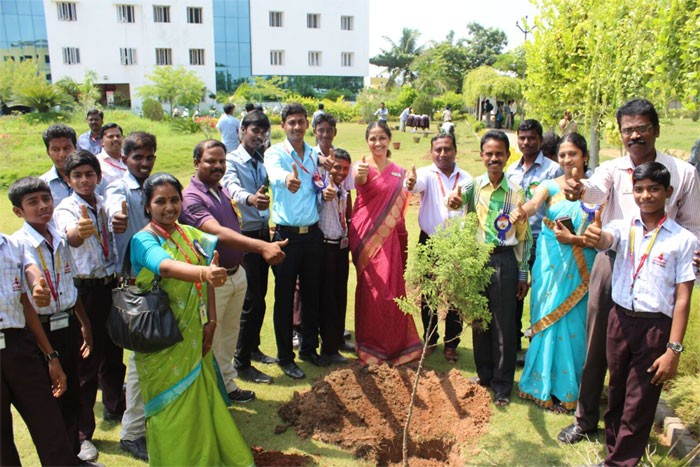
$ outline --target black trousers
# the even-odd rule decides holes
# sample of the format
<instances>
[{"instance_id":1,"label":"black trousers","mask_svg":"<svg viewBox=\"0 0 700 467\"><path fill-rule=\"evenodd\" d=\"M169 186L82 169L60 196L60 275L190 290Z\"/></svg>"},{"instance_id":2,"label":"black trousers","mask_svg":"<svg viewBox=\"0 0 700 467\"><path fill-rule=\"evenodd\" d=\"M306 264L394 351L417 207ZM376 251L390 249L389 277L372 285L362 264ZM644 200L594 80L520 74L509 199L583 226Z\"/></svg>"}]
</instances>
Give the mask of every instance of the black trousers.
<instances>
[{"instance_id":1,"label":"black trousers","mask_svg":"<svg viewBox=\"0 0 700 467\"><path fill-rule=\"evenodd\" d=\"M106 329L106 320L112 304L111 292L114 284L103 285L78 288L79 295L92 327L93 345L90 356L86 359L81 358L78 366L80 381L80 409L79 428L80 440L92 439L95 429L95 422L94 409L98 387L102 389L102 399L104 408L113 413L120 414L125 411L125 398L123 387L125 379L126 367L123 363L123 349L115 345L108 336Z\"/></svg>"},{"instance_id":2,"label":"black trousers","mask_svg":"<svg viewBox=\"0 0 700 467\"><path fill-rule=\"evenodd\" d=\"M515 339L516 345L516 352L521 350L522 346L522 342L521 341L524 334L522 331L522 320L524 308L524 300L527 298L525 297L521 300L516 300L516 326L517 326ZM531 270L536 258L536 247L537 239L533 239L533 242L531 250L530 258L528 262L530 271ZM531 309L530 315L533 314Z\"/></svg>"},{"instance_id":3,"label":"black trousers","mask_svg":"<svg viewBox=\"0 0 700 467\"><path fill-rule=\"evenodd\" d=\"M323 244L323 272L321 282L321 299L319 316L320 334L322 342L321 349L321 354L336 354L344 340L344 330L347 302L347 286L349 270L349 248L342 248L337 244ZM306 305L304 301L304 318L306 313Z\"/></svg>"},{"instance_id":4,"label":"black trousers","mask_svg":"<svg viewBox=\"0 0 700 467\"><path fill-rule=\"evenodd\" d=\"M292 343L293 315L293 304L296 279L300 279L301 298L304 304L301 328L302 342L300 353L315 353L318 345L320 286L323 264L322 260L323 251L322 244L323 236L321 230L316 227L309 232L302 234L292 233L288 230L277 229L274 236L274 241L281 241L288 237L289 243L284 249L286 256L284 261L272 267L275 278L275 298L273 319L278 353L279 364L284 365L294 361L295 356Z\"/></svg>"},{"instance_id":5,"label":"black trousers","mask_svg":"<svg viewBox=\"0 0 700 467\"><path fill-rule=\"evenodd\" d=\"M473 337L474 358L478 376L482 383L491 387L497 395L509 396L513 386L516 361L515 337L516 333L516 298L518 278L518 268L514 253L512 249L492 253L487 267L494 267L494 272L486 291L492 319L485 331L477 325L472 327Z\"/></svg>"},{"instance_id":6,"label":"black trousers","mask_svg":"<svg viewBox=\"0 0 700 467\"><path fill-rule=\"evenodd\" d=\"M244 301L241 318L239 335L234 363L237 369L251 367L251 353L259 349L260 341L260 334L266 310L265 298L267 293L269 266L260 254L254 253L245 253L243 263L246 274L248 285ZM259 230L250 231L241 232L248 237L270 242L270 234L269 229L267 225Z\"/></svg>"},{"instance_id":7,"label":"black trousers","mask_svg":"<svg viewBox=\"0 0 700 467\"><path fill-rule=\"evenodd\" d=\"M9 406L14 405L28 427L42 465L58 466L69 465L77 465L77 459L71 448L63 423L59 399L54 398L51 392L51 383L48 377L45 361L37 351L37 344L31 332L25 329L3 329L6 348L0 351L0 373L1 377L0 398L0 466L21 466L19 454L14 443L12 414Z\"/></svg>"}]
</instances>

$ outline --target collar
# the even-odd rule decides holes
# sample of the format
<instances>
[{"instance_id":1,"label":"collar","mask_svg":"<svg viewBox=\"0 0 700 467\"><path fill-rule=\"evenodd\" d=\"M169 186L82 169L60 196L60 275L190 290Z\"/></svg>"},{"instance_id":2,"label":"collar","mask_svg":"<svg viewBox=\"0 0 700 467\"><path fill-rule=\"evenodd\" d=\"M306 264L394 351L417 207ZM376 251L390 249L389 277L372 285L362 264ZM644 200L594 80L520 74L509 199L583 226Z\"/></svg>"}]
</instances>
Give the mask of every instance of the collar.
<instances>
[{"instance_id":1,"label":"collar","mask_svg":"<svg viewBox=\"0 0 700 467\"><path fill-rule=\"evenodd\" d=\"M282 143L286 152L290 154L293 152L299 156L299 155L293 147L287 138L286 137ZM309 153L313 154L313 148L310 146L304 141L304 155L303 153L304 158L301 163L306 163L306 155Z\"/></svg>"},{"instance_id":2,"label":"collar","mask_svg":"<svg viewBox=\"0 0 700 467\"><path fill-rule=\"evenodd\" d=\"M46 172L45 176L47 180L49 183L54 180L58 180L62 182L63 182L55 166L53 166Z\"/></svg>"},{"instance_id":3,"label":"collar","mask_svg":"<svg viewBox=\"0 0 700 467\"><path fill-rule=\"evenodd\" d=\"M317 145L312 148L317 152L317 154L321 155L325 157L327 157L327 155L321 151L320 145ZM330 148L335 149L335 146L333 145L330 146L332 147Z\"/></svg>"},{"instance_id":4,"label":"collar","mask_svg":"<svg viewBox=\"0 0 700 467\"><path fill-rule=\"evenodd\" d=\"M25 233L25 237L29 240L30 245L34 248L38 248L42 243L46 243L46 239L35 229L25 221L22 227L23 232ZM48 230L54 242L53 248L55 252L57 246L65 243L65 238L61 235L53 224L49 222L48 226Z\"/></svg>"},{"instance_id":5,"label":"collar","mask_svg":"<svg viewBox=\"0 0 700 467\"><path fill-rule=\"evenodd\" d=\"M437 164L433 163L427 168L432 172L437 173L442 175L446 175L435 165ZM452 172L448 178L447 176L448 180L449 180L456 176L456 174L460 172L460 170L456 162L455 163L455 164Z\"/></svg>"},{"instance_id":6,"label":"collar","mask_svg":"<svg viewBox=\"0 0 700 467\"><path fill-rule=\"evenodd\" d=\"M123 177L125 181L127 188L131 189L132 190L140 190L142 187L138 180L135 177L128 169Z\"/></svg>"},{"instance_id":7,"label":"collar","mask_svg":"<svg viewBox=\"0 0 700 467\"><path fill-rule=\"evenodd\" d=\"M479 188L482 188L488 185L491 186L491 183L488 176L488 173L486 173L481 176L481 180L479 182ZM499 185L499 189L500 188L507 192L509 189L508 181L505 172Z\"/></svg>"},{"instance_id":8,"label":"collar","mask_svg":"<svg viewBox=\"0 0 700 467\"><path fill-rule=\"evenodd\" d=\"M84 205L88 207L88 209L93 210L93 209L77 192L73 191L70 196L77 201L78 205ZM102 197L95 191L94 195L96 200L96 209L95 209L98 213L102 209L103 205Z\"/></svg>"},{"instance_id":9,"label":"collar","mask_svg":"<svg viewBox=\"0 0 700 467\"><path fill-rule=\"evenodd\" d=\"M675 233L678 229L677 230L678 225L668 216L662 225L662 229L667 231L671 233ZM638 211L632 218L632 221L635 226L644 229L644 224L641 219L641 215Z\"/></svg>"},{"instance_id":10,"label":"collar","mask_svg":"<svg viewBox=\"0 0 700 467\"><path fill-rule=\"evenodd\" d=\"M533 163L533 165L542 166L544 162L545 157L542 151L541 150L537 155ZM517 165L518 168L522 169L523 163L523 158L522 156Z\"/></svg>"},{"instance_id":11,"label":"collar","mask_svg":"<svg viewBox=\"0 0 700 467\"><path fill-rule=\"evenodd\" d=\"M211 187L205 184L194 175L191 178L190 184L199 191L203 193L209 193L211 188L215 188L216 191L221 192L223 187L219 184L215 187Z\"/></svg>"},{"instance_id":12,"label":"collar","mask_svg":"<svg viewBox=\"0 0 700 467\"><path fill-rule=\"evenodd\" d=\"M637 167L634 166L628 153L626 153L625 156L619 159L619 166L624 170L632 169L633 170ZM661 153L657 150L655 153L655 161L659 162L664 159L665 155Z\"/></svg>"},{"instance_id":13,"label":"collar","mask_svg":"<svg viewBox=\"0 0 700 467\"><path fill-rule=\"evenodd\" d=\"M7 238L6 234L2 233L0 233L0 247L4 245L5 243L9 243Z\"/></svg>"},{"instance_id":14,"label":"collar","mask_svg":"<svg viewBox=\"0 0 700 467\"><path fill-rule=\"evenodd\" d=\"M112 158L105 150L103 146L101 152L97 154L98 159L101 158L106 160L109 159L112 164L114 164L118 165L122 167L127 167L124 163L121 158L117 159Z\"/></svg>"}]
</instances>

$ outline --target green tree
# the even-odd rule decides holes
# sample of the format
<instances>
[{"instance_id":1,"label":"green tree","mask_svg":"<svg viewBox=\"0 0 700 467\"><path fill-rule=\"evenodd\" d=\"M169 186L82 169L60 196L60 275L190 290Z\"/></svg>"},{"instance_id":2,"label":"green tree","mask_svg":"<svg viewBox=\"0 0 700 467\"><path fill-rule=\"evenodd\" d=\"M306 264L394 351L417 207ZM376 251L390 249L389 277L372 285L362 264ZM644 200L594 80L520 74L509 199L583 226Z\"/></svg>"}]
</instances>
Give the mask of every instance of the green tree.
<instances>
[{"instance_id":1,"label":"green tree","mask_svg":"<svg viewBox=\"0 0 700 467\"><path fill-rule=\"evenodd\" d=\"M31 87L38 86L46 82L45 78L40 72L35 60L26 60L21 62L17 62L13 60L2 60L0 63L0 103L8 103L18 95L18 90L23 87Z\"/></svg>"},{"instance_id":2,"label":"green tree","mask_svg":"<svg viewBox=\"0 0 700 467\"><path fill-rule=\"evenodd\" d=\"M154 68L153 73L146 76L153 84L143 86L138 90L138 94L145 99L151 98L169 105L170 114L172 114L173 105L181 105L189 108L198 104L204 95L206 88L204 83L197 75L194 71L188 71L182 66L175 67L169 66L159 66Z\"/></svg>"},{"instance_id":3,"label":"green tree","mask_svg":"<svg viewBox=\"0 0 700 467\"><path fill-rule=\"evenodd\" d=\"M452 30L444 41L433 44L422 52L412 63L411 68L417 77L415 81L415 87L419 90L434 95L441 94L448 91L460 92L464 75L468 69L470 60L469 53L462 40L454 42L454 34Z\"/></svg>"},{"instance_id":4,"label":"green tree","mask_svg":"<svg viewBox=\"0 0 700 467\"><path fill-rule=\"evenodd\" d=\"M507 37L505 33L499 29L495 28L487 28L476 22L470 22L467 26L468 35L464 42L468 56L466 67L467 71L483 65L492 65L496 60L498 56L507 44Z\"/></svg>"},{"instance_id":5,"label":"green tree","mask_svg":"<svg viewBox=\"0 0 700 467\"><path fill-rule=\"evenodd\" d=\"M74 101L71 97L63 92L60 88L45 81L24 84L15 89L15 95L9 103L11 106L20 105L34 108L41 113L45 113L49 111L54 107L59 106L71 105Z\"/></svg>"},{"instance_id":6,"label":"green tree","mask_svg":"<svg viewBox=\"0 0 700 467\"><path fill-rule=\"evenodd\" d=\"M410 65L421 52L423 48L418 46L417 41L421 33L417 30L408 28L404 28L397 44L388 37L384 36L384 39L389 42L391 46L388 50L382 49L380 54L370 58L370 63L374 65L386 68L390 75L387 85L388 88L392 87L398 80L405 84L411 82L415 77Z\"/></svg>"},{"instance_id":7,"label":"green tree","mask_svg":"<svg viewBox=\"0 0 700 467\"><path fill-rule=\"evenodd\" d=\"M524 78L526 73L526 61L525 50L521 45L513 50L498 55L492 66L496 69L505 72L509 72L515 74L516 77L520 78Z\"/></svg>"},{"instance_id":8,"label":"green tree","mask_svg":"<svg viewBox=\"0 0 700 467\"><path fill-rule=\"evenodd\" d=\"M285 99L289 93L283 87L287 82L287 77L273 76L269 78L259 77L254 77L249 81L241 84L236 90L233 96L234 101L261 102L264 100L275 101L280 101Z\"/></svg>"},{"instance_id":9,"label":"green tree","mask_svg":"<svg viewBox=\"0 0 700 467\"><path fill-rule=\"evenodd\" d=\"M96 72L91 70L85 72L83 82L78 85L79 94L77 100L85 113L90 109L95 107L96 104L102 96L101 89L95 84L97 80L98 76Z\"/></svg>"}]
</instances>

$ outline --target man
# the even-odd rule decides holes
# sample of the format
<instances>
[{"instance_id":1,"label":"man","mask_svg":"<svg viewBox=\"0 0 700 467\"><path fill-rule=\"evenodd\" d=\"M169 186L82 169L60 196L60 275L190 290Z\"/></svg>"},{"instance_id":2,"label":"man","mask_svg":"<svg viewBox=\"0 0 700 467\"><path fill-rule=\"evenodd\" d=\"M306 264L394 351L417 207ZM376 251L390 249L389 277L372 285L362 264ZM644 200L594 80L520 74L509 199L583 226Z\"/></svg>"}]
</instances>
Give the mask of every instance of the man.
<instances>
[{"instance_id":1,"label":"man","mask_svg":"<svg viewBox=\"0 0 700 467\"><path fill-rule=\"evenodd\" d=\"M624 219L630 222L633 216L638 216L640 211L634 200L631 174L637 166L650 161L656 161L664 165L670 172L673 192L666 202L667 215L700 239L700 181L698 175L690 164L656 150L655 143L660 133L658 115L652 103L645 99L632 99L619 108L616 117L623 145L627 151L626 156L603 163L588 180L569 180L566 192L568 199L573 200L580 198L584 203L605 204L601 219L603 226L614 220ZM576 443L597 432L600 415L599 408L607 368L606 351L608 316L614 305L612 298L612 268L616 255L611 252L599 252L596 257L591 271L587 315L587 353L581 377L579 396L574 423L562 430L558 436L559 441L571 444ZM696 267L700 265L700 250L697 250L694 259Z\"/></svg>"},{"instance_id":2,"label":"man","mask_svg":"<svg viewBox=\"0 0 700 467\"><path fill-rule=\"evenodd\" d=\"M574 121L570 111L566 110L563 117L559 123L559 127L561 131L562 137L567 135L571 133L576 133L578 129L578 125L575 120Z\"/></svg>"},{"instance_id":3,"label":"man","mask_svg":"<svg viewBox=\"0 0 700 467\"><path fill-rule=\"evenodd\" d=\"M100 162L100 166L102 171L102 183L105 188L114 181L122 178L127 171L127 166L122 160L123 129L116 123L108 123L102 127L100 134L100 138L103 144L102 150L97 156Z\"/></svg>"},{"instance_id":4,"label":"man","mask_svg":"<svg viewBox=\"0 0 700 467\"><path fill-rule=\"evenodd\" d=\"M381 102L379 107L374 114L378 121L382 120L386 122L388 118L388 109L386 109L385 104L384 102Z\"/></svg>"},{"instance_id":5,"label":"man","mask_svg":"<svg viewBox=\"0 0 700 467\"><path fill-rule=\"evenodd\" d=\"M439 226L444 225L449 218L461 215L460 211L450 210L445 204L446 197L459 186L463 188L472 182L472 177L465 171L459 168L455 161L457 149L454 136L448 134L440 133L431 139L431 156L433 165L421 168L416 172L413 165L410 176L406 178L406 188L413 193L420 193L420 205L418 217L418 221L421 231L419 237L419 243L424 245ZM445 320L444 353L445 359L452 364L458 361L457 348L462 330L461 318L457 310L452 309L447 314ZM437 330L437 312L429 308L422 299L422 318L424 329L424 340L428 340L429 346L426 352L431 353L437 345L439 337Z\"/></svg>"},{"instance_id":6,"label":"man","mask_svg":"<svg viewBox=\"0 0 700 467\"><path fill-rule=\"evenodd\" d=\"M109 185L106 190L107 212L114 233L117 252L117 271L121 272L126 250L131 237L149 223L149 219L145 215L144 206L145 202L142 186L151 173L156 160L157 141L154 135L143 132L129 133L123 143L124 160L128 170L122 178ZM122 418L122 429L120 435L120 447L140 460L148 460L144 408L133 351L129 359L126 379L126 409Z\"/></svg>"},{"instance_id":7,"label":"man","mask_svg":"<svg viewBox=\"0 0 700 467\"><path fill-rule=\"evenodd\" d=\"M520 124L517 131L517 143L522 156L518 162L509 167L506 174L509 181L519 186L526 195L526 200L530 199L538 186L543 180L555 178L559 174L560 168L558 164L545 157L541 150L543 138L543 130L541 125L537 120L527 119ZM533 239L529 262L530 270L534 263L536 255L536 243L541 230L542 220L545 216L546 206L542 205L535 215L528 218ZM523 299L519 299L517 304L516 321L517 328L516 339L516 350L521 351Z\"/></svg>"},{"instance_id":8,"label":"man","mask_svg":"<svg viewBox=\"0 0 700 467\"><path fill-rule=\"evenodd\" d=\"M246 293L247 283L245 272L242 266L244 251L250 251L262 255L265 260L272 264L277 264L285 258L281 249L287 242L276 242L272 243L250 238L240 234L240 222L227 189L219 184L226 170L226 149L222 142L214 140L205 140L195 146L193 154L195 173L189 185L183 192L183 205L179 220L184 224L191 225L203 231L217 236L220 254L220 266L226 268L227 278L225 284L215 289L216 319L212 349L220 369L229 398L233 402L247 402L255 398L255 392L239 388L233 380L236 373L233 363L236 346L233 344L238 342L242 307Z\"/></svg>"},{"instance_id":9,"label":"man","mask_svg":"<svg viewBox=\"0 0 700 467\"><path fill-rule=\"evenodd\" d=\"M303 140L309 124L305 108L300 103L290 103L282 109L282 128L286 134L286 139L267 150L265 154L265 162L272 192L272 221L276 224L275 240L290 239L284 250L287 256L285 261L273 267L275 279L274 325L278 351L279 364L285 374L295 379L305 378L305 373L295 364L292 340L292 312L294 291L297 278L300 277L302 298L304 305L304 314L302 322L302 345L300 351L301 359L318 366L328 366L329 362L318 355L318 319L320 291L319 287L322 271L321 257L323 235L318 225L317 192L323 187L319 185L318 156L315 150Z\"/></svg>"},{"instance_id":10,"label":"man","mask_svg":"<svg viewBox=\"0 0 700 467\"><path fill-rule=\"evenodd\" d=\"M221 135L222 141L225 145L228 153L234 150L239 146L239 131L240 123L238 119L233 116L233 113L235 109L235 105L231 103L224 104L224 113L220 118L216 125L217 128Z\"/></svg>"},{"instance_id":11,"label":"man","mask_svg":"<svg viewBox=\"0 0 700 467\"><path fill-rule=\"evenodd\" d=\"M465 203L467 212L476 212L479 222L477 234L479 239L494 246L488 266L495 270L486 292L492 319L486 331L477 324L473 326L473 338L474 356L478 377L478 383L495 391L494 402L497 406L508 406L514 379L516 360L515 338L517 334L515 315L516 301L525 298L528 288L528 258L531 245L530 225L525 222L511 224L508 215L525 196L521 188L506 177L503 170L509 156L509 141L507 135L501 131L489 131L481 138L481 158L486 168L486 174L476 177L461 196L458 191L451 194L448 205L454 209L460 209Z\"/></svg>"},{"instance_id":12,"label":"man","mask_svg":"<svg viewBox=\"0 0 700 467\"><path fill-rule=\"evenodd\" d=\"M64 174L65 161L68 155L75 150L76 140L76 133L72 128L62 124L55 124L48 127L44 132L42 136L46 147L47 153L53 164L53 167L43 174L40 178L48 183L54 202L56 207L61 201L69 196L72 192Z\"/></svg>"},{"instance_id":13,"label":"man","mask_svg":"<svg viewBox=\"0 0 700 467\"><path fill-rule=\"evenodd\" d=\"M92 108L87 113L87 122L89 127L89 131L83 134L81 134L77 141L77 148L86 150L96 155L100 153L102 148L101 132L103 124L104 115L102 111Z\"/></svg>"},{"instance_id":14,"label":"man","mask_svg":"<svg viewBox=\"0 0 700 467\"><path fill-rule=\"evenodd\" d=\"M315 129L318 117L323 114L324 114L325 110L324 111L325 107L322 102L318 104L318 110L314 112L311 123L312 129L312 130Z\"/></svg>"},{"instance_id":15,"label":"man","mask_svg":"<svg viewBox=\"0 0 700 467\"><path fill-rule=\"evenodd\" d=\"M404 109L400 115L399 119L400 121L400 131L405 132L406 130L406 126L409 115L412 113L412 106L408 106L408 107Z\"/></svg>"}]
</instances>

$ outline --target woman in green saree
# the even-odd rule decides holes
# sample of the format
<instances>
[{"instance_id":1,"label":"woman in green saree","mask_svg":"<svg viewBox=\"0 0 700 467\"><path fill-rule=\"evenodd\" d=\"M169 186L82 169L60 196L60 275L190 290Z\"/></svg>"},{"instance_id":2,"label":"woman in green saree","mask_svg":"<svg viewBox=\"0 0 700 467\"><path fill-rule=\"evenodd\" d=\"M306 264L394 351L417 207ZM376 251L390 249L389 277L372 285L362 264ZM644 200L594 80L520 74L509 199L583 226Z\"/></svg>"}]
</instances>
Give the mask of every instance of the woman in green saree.
<instances>
[{"instance_id":1,"label":"woman in green saree","mask_svg":"<svg viewBox=\"0 0 700 467\"><path fill-rule=\"evenodd\" d=\"M171 308L177 319L184 340L159 352L135 354L135 359L145 406L149 459L150 465L225 465L246 466L253 465L252 455L227 409L226 394L222 394L218 385L211 344L216 324L212 287L223 285L226 275L225 269L218 266L218 253L214 251L216 237L177 223L181 208L182 186L176 178L168 174L160 173L150 177L144 184L145 211L151 222L131 239L131 260L136 277L136 284L143 289L148 289L156 273L161 276L160 286L169 295Z\"/></svg>"}]
</instances>

